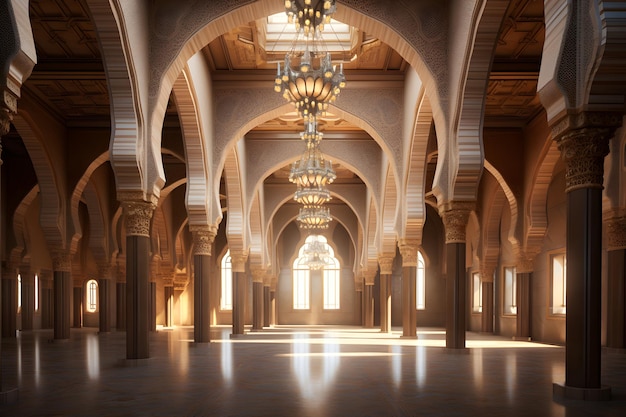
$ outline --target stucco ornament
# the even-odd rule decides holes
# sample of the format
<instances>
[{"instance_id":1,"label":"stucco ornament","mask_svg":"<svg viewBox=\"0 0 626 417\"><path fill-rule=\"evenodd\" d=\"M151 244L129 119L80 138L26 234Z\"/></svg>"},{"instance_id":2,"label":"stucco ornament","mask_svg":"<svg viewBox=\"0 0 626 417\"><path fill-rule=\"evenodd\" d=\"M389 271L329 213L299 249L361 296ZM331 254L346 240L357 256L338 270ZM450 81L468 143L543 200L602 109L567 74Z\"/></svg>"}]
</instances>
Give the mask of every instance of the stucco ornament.
<instances>
[{"instance_id":1,"label":"stucco ornament","mask_svg":"<svg viewBox=\"0 0 626 417\"><path fill-rule=\"evenodd\" d=\"M606 225L607 247L608 250L621 250L626 249L626 208L621 210L614 210L604 215L604 222Z\"/></svg>"},{"instance_id":2,"label":"stucco ornament","mask_svg":"<svg viewBox=\"0 0 626 417\"><path fill-rule=\"evenodd\" d=\"M444 204L439 207L439 212L443 220L445 231L445 240L446 244L451 243L465 243L466 239L466 229L470 213L475 207L475 203L468 201L454 201Z\"/></svg>"},{"instance_id":3,"label":"stucco ornament","mask_svg":"<svg viewBox=\"0 0 626 417\"><path fill-rule=\"evenodd\" d=\"M202 225L204 226L190 226L190 231L192 232L194 249L193 251L194 255L203 255L210 256L212 253L212 244L215 238L217 231L215 227Z\"/></svg>"},{"instance_id":4,"label":"stucco ornament","mask_svg":"<svg viewBox=\"0 0 626 417\"><path fill-rule=\"evenodd\" d=\"M418 257L418 251L419 245L417 240L407 239L401 239L398 244L399 249L402 256L402 263L403 267L417 267Z\"/></svg>"},{"instance_id":5,"label":"stucco ornament","mask_svg":"<svg viewBox=\"0 0 626 417\"><path fill-rule=\"evenodd\" d=\"M125 217L124 223L127 236L141 236L150 237L150 224L156 205L150 202L140 201L124 201L122 204Z\"/></svg>"},{"instance_id":6,"label":"stucco ornament","mask_svg":"<svg viewBox=\"0 0 626 417\"><path fill-rule=\"evenodd\" d=\"M393 266L394 256L386 255L382 255L384 256L379 256L378 260L380 269L380 274L383 275L391 275L393 271Z\"/></svg>"}]
</instances>

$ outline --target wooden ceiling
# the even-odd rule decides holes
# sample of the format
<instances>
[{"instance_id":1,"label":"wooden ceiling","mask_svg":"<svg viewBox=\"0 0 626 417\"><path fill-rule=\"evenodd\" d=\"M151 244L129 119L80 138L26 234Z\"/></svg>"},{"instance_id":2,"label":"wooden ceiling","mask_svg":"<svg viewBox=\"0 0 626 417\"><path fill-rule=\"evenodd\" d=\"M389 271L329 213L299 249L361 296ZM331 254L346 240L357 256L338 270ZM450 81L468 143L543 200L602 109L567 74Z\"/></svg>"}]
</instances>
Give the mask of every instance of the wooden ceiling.
<instances>
[{"instance_id":1,"label":"wooden ceiling","mask_svg":"<svg viewBox=\"0 0 626 417\"><path fill-rule=\"evenodd\" d=\"M39 62L23 88L38 100L66 125L96 123L107 125L110 119L108 93L95 30L84 0L30 1L30 13ZM490 78L486 103L485 126L523 126L542 110L536 90L544 37L543 0L513 0L501 29ZM255 21L243 27L235 28L219 37L204 48L203 52L215 73L247 74L251 71L267 74L269 84L273 79L275 64L264 61L264 54L257 41L258 25L264 21ZM408 64L396 52L383 43L360 32L357 59L344 65L349 80L350 74L361 79L369 77L403 76ZM268 131L297 129L298 120L290 114L258 126L255 130ZM324 122L323 130L348 131L357 128L330 115ZM175 106L169 106L168 114L175 119Z\"/></svg>"}]
</instances>

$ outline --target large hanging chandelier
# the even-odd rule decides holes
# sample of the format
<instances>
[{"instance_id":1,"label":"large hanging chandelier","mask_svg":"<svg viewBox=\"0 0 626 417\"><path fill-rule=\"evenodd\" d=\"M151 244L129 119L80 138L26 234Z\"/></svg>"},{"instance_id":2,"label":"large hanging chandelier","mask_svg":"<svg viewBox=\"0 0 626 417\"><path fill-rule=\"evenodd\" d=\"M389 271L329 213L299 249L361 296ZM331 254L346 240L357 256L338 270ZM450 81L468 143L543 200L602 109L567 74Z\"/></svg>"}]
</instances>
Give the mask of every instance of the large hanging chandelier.
<instances>
[{"instance_id":1,"label":"large hanging chandelier","mask_svg":"<svg viewBox=\"0 0 626 417\"><path fill-rule=\"evenodd\" d=\"M330 264L329 259L331 255L326 243L320 240L317 235L311 235L312 240L306 244L303 250L303 255L305 258L305 262L309 269L316 270L321 269Z\"/></svg>"},{"instance_id":2,"label":"large hanging chandelier","mask_svg":"<svg viewBox=\"0 0 626 417\"><path fill-rule=\"evenodd\" d=\"M293 162L290 172L289 178L290 182L294 183L301 188L322 188L331 183L336 179L336 174L332 167L332 162L325 159L319 148L319 141L307 140L307 147L301 157L298 161Z\"/></svg>"},{"instance_id":3,"label":"large hanging chandelier","mask_svg":"<svg viewBox=\"0 0 626 417\"><path fill-rule=\"evenodd\" d=\"M294 104L300 116L307 120L312 121L316 119L317 115L322 115L327 111L329 104L334 102L341 91L345 86L345 77L343 73L343 64L340 64L338 72L332 63L330 53L321 51L323 44L320 37L324 22L329 22L331 14L335 11L335 0L285 0L285 9L290 21L295 23L298 34L293 44L290 52L286 54L283 69L278 62L274 91L284 94L284 98ZM299 44L303 45L302 49L298 50Z\"/></svg>"},{"instance_id":4,"label":"large hanging chandelier","mask_svg":"<svg viewBox=\"0 0 626 417\"><path fill-rule=\"evenodd\" d=\"M297 219L300 228L308 230L317 229L327 229L332 218L328 207L320 206L308 206L300 208Z\"/></svg>"}]
</instances>

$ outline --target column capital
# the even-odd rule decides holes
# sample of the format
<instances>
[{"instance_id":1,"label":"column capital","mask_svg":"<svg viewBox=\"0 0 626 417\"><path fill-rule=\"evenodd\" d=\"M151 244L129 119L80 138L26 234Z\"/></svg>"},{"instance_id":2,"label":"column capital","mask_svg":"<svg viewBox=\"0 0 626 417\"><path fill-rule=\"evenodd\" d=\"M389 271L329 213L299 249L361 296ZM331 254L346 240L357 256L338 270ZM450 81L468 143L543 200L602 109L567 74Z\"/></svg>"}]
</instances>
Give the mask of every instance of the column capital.
<instances>
[{"instance_id":1,"label":"column capital","mask_svg":"<svg viewBox=\"0 0 626 417\"><path fill-rule=\"evenodd\" d=\"M494 274L496 266L497 265L489 264L483 264L480 268L480 278L481 282L493 282L494 280Z\"/></svg>"},{"instance_id":2,"label":"column capital","mask_svg":"<svg viewBox=\"0 0 626 417\"><path fill-rule=\"evenodd\" d=\"M556 120L550 127L553 140L558 140L561 136L578 129L589 128L602 128L611 130L611 134L622 125L623 114L621 112L576 111L569 112Z\"/></svg>"},{"instance_id":3,"label":"column capital","mask_svg":"<svg viewBox=\"0 0 626 417\"><path fill-rule=\"evenodd\" d=\"M466 229L470 213L475 209L476 203L473 201L451 201L440 205L439 206L439 213L443 220L446 238L445 239L445 243L465 243L466 239Z\"/></svg>"},{"instance_id":4,"label":"column capital","mask_svg":"<svg viewBox=\"0 0 626 417\"><path fill-rule=\"evenodd\" d=\"M265 279L266 274L266 270L260 267L255 266L251 268L252 278L253 283L259 283L263 284Z\"/></svg>"},{"instance_id":5,"label":"column capital","mask_svg":"<svg viewBox=\"0 0 626 417\"><path fill-rule=\"evenodd\" d=\"M400 239L398 245L400 252L402 256L402 263L403 267L417 267L419 245L419 241L415 239Z\"/></svg>"},{"instance_id":6,"label":"column capital","mask_svg":"<svg viewBox=\"0 0 626 417\"><path fill-rule=\"evenodd\" d=\"M380 254L378 257L378 261L381 275L391 275L393 271L393 264L395 256L390 254Z\"/></svg>"},{"instance_id":7,"label":"column capital","mask_svg":"<svg viewBox=\"0 0 626 417\"><path fill-rule=\"evenodd\" d=\"M367 286L372 286L376 283L375 282L376 271L371 271L368 269L364 269L362 272L366 287Z\"/></svg>"},{"instance_id":8,"label":"column capital","mask_svg":"<svg viewBox=\"0 0 626 417\"><path fill-rule=\"evenodd\" d=\"M603 213L604 222L606 226L607 246L607 250L619 250L626 249L626 209L622 208L618 208Z\"/></svg>"},{"instance_id":9,"label":"column capital","mask_svg":"<svg viewBox=\"0 0 626 417\"><path fill-rule=\"evenodd\" d=\"M516 268L516 273L530 273L534 271L534 260L535 254L524 252L519 254L517 261Z\"/></svg>"},{"instance_id":10,"label":"column capital","mask_svg":"<svg viewBox=\"0 0 626 417\"><path fill-rule=\"evenodd\" d=\"M582 188L603 188L604 164L604 158L609 152L609 140L613 135L615 129L611 128L587 127L583 127L568 131L555 139L557 146L561 153L561 157L565 163L566 169L565 175L566 183L566 192L570 192Z\"/></svg>"},{"instance_id":11,"label":"column capital","mask_svg":"<svg viewBox=\"0 0 626 417\"><path fill-rule=\"evenodd\" d=\"M246 268L245 269L248 256L248 252L246 251L231 250L230 253L231 258L232 270L234 272L245 272Z\"/></svg>"},{"instance_id":12,"label":"column capital","mask_svg":"<svg viewBox=\"0 0 626 417\"><path fill-rule=\"evenodd\" d=\"M194 255L206 255L210 256L212 253L212 244L214 240L217 233L217 229L215 226L205 225L190 225L189 228L192 234L193 240L194 249L193 251Z\"/></svg>"},{"instance_id":13,"label":"column capital","mask_svg":"<svg viewBox=\"0 0 626 417\"><path fill-rule=\"evenodd\" d=\"M61 250L55 250L52 254L52 261L53 271L64 272L71 272L71 256L69 251Z\"/></svg>"},{"instance_id":14,"label":"column capital","mask_svg":"<svg viewBox=\"0 0 626 417\"><path fill-rule=\"evenodd\" d=\"M125 218L124 223L127 236L141 236L150 237L150 223L154 212L156 208L156 204L152 202L129 200L125 200L121 202Z\"/></svg>"},{"instance_id":15,"label":"column capital","mask_svg":"<svg viewBox=\"0 0 626 417\"><path fill-rule=\"evenodd\" d=\"M111 278L111 273L112 267L109 263L105 262L104 262L96 264L98 267L99 279L106 279Z\"/></svg>"},{"instance_id":16,"label":"column capital","mask_svg":"<svg viewBox=\"0 0 626 417\"><path fill-rule=\"evenodd\" d=\"M17 96L13 92L6 88L2 88L2 98L0 102L0 138L8 133L10 129L10 125L12 121L14 116L17 112Z\"/></svg>"}]
</instances>

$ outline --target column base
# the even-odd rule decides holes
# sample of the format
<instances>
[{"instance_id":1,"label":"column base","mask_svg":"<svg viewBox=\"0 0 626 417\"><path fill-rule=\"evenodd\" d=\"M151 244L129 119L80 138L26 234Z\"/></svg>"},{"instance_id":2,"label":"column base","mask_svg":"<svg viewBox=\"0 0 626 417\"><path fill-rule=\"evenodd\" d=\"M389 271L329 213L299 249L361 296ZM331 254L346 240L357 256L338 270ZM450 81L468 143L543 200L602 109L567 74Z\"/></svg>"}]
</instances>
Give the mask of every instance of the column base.
<instances>
[{"instance_id":1,"label":"column base","mask_svg":"<svg viewBox=\"0 0 626 417\"><path fill-rule=\"evenodd\" d=\"M13 388L15 389L4 390L6 391L0 391L0 404L3 405L13 404L17 402L19 396L19 392L18 388Z\"/></svg>"},{"instance_id":2,"label":"column base","mask_svg":"<svg viewBox=\"0 0 626 417\"><path fill-rule=\"evenodd\" d=\"M246 333L240 334L232 334L231 332L230 337L230 339L236 339L245 337Z\"/></svg>"},{"instance_id":3,"label":"column base","mask_svg":"<svg viewBox=\"0 0 626 417\"><path fill-rule=\"evenodd\" d=\"M446 347L442 348L443 353L454 354L468 354L470 353L470 349L466 347L462 348L451 348Z\"/></svg>"},{"instance_id":4,"label":"column base","mask_svg":"<svg viewBox=\"0 0 626 417\"><path fill-rule=\"evenodd\" d=\"M602 385L601 388L587 388L571 387L564 384L553 383L553 399L569 399L589 401L607 401L611 400L611 387Z\"/></svg>"},{"instance_id":5,"label":"column base","mask_svg":"<svg viewBox=\"0 0 626 417\"><path fill-rule=\"evenodd\" d=\"M53 339L48 339L48 343L66 343L70 341L70 339L68 338L59 339L55 338L51 338Z\"/></svg>"},{"instance_id":6,"label":"column base","mask_svg":"<svg viewBox=\"0 0 626 417\"><path fill-rule=\"evenodd\" d=\"M401 334L400 339L409 339L416 340L418 339L417 335L402 335Z\"/></svg>"},{"instance_id":7,"label":"column base","mask_svg":"<svg viewBox=\"0 0 626 417\"><path fill-rule=\"evenodd\" d=\"M519 336L515 336L511 338L513 339L511 340L516 341L525 341L529 342L531 341L531 337Z\"/></svg>"}]
</instances>

